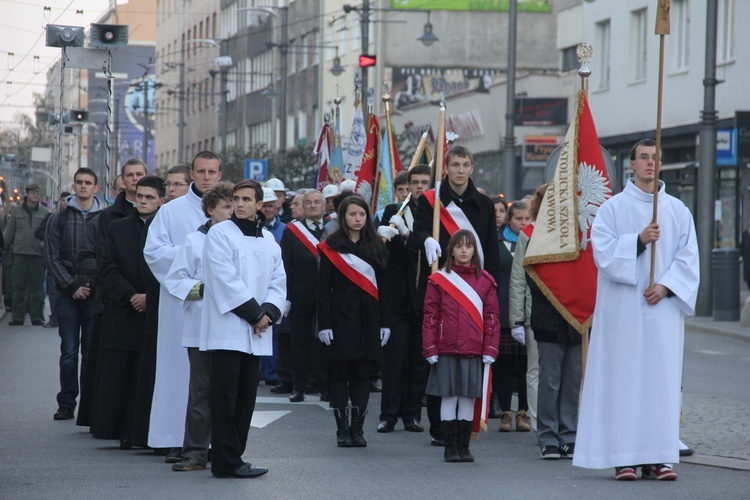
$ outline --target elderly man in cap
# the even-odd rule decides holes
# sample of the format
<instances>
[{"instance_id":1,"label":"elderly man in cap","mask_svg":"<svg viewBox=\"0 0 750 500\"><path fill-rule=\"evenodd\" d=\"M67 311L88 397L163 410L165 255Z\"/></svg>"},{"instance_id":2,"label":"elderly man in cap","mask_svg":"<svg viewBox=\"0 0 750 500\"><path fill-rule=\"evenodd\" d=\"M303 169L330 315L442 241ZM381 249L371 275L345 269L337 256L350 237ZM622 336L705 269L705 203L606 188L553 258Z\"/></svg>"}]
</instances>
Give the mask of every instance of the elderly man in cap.
<instances>
[{"instance_id":1,"label":"elderly man in cap","mask_svg":"<svg viewBox=\"0 0 750 500\"><path fill-rule=\"evenodd\" d=\"M41 243L36 238L34 233L41 224L48 212L47 208L39 205L40 187L36 184L31 184L26 187L26 195L21 206L16 207L11 214L4 233L5 245L13 247L14 259L12 271L13 292L12 299L12 318L8 325L15 326L23 325L27 312L30 317L33 325L44 326L44 262Z\"/></svg>"},{"instance_id":2,"label":"elderly man in cap","mask_svg":"<svg viewBox=\"0 0 750 500\"><path fill-rule=\"evenodd\" d=\"M265 182L265 187L271 189L275 194L279 204L278 207L278 215L281 221L286 224L292 220L292 213L290 205L286 200L287 189L285 187L283 182L276 178L272 178Z\"/></svg>"}]
</instances>

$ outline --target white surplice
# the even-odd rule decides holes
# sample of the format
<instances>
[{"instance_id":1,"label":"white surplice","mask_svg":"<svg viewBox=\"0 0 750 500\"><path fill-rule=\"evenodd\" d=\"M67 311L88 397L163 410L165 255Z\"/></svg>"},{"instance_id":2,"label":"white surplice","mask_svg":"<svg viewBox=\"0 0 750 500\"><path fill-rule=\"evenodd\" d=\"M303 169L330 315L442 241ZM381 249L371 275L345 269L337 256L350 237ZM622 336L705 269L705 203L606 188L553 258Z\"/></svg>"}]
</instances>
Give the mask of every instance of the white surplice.
<instances>
[{"instance_id":1,"label":"white surplice","mask_svg":"<svg viewBox=\"0 0 750 500\"><path fill-rule=\"evenodd\" d=\"M203 247L206 237L206 233L200 230L189 234L179 249L165 280L168 291L175 297L181 301L184 312L184 320L182 340L182 346L186 348L199 347L199 337L203 300L184 300L195 285L203 282L202 255Z\"/></svg>"},{"instance_id":2,"label":"white surplice","mask_svg":"<svg viewBox=\"0 0 750 500\"><path fill-rule=\"evenodd\" d=\"M159 299L156 370L149 429L148 446L155 448L181 448L183 443L185 419L185 412L187 407L189 380L189 363L186 350L182 345L184 314L182 301L170 294L166 286L166 277L181 245L189 234L195 232L207 219L201 208L201 198L194 194L192 183L187 194L162 206L150 224L144 250L144 257L152 272L161 285Z\"/></svg>"},{"instance_id":3,"label":"white surplice","mask_svg":"<svg viewBox=\"0 0 750 500\"><path fill-rule=\"evenodd\" d=\"M679 426L684 335L684 315L693 315L699 282L699 256L692 215L682 202L666 193L664 183L660 184L658 211L660 237L656 245L655 282L668 288L675 295L662 299L657 305L648 305L643 294L649 283L651 244L637 256L637 238L652 218L653 196L639 189L631 180L622 192L604 203L599 209L592 228L591 241L598 270L597 295L579 417L573 465L597 469L629 465L679 463Z\"/></svg>"},{"instance_id":4,"label":"white surplice","mask_svg":"<svg viewBox=\"0 0 750 500\"><path fill-rule=\"evenodd\" d=\"M264 229L261 237L245 236L232 220L213 225L205 240L202 259L205 284L200 333L200 350L232 350L260 356L271 356L273 352L273 338L271 328L261 334L255 334L252 325L231 311L254 298L258 304L271 303L283 312L286 295L286 276L279 246L270 232Z\"/></svg>"}]
</instances>

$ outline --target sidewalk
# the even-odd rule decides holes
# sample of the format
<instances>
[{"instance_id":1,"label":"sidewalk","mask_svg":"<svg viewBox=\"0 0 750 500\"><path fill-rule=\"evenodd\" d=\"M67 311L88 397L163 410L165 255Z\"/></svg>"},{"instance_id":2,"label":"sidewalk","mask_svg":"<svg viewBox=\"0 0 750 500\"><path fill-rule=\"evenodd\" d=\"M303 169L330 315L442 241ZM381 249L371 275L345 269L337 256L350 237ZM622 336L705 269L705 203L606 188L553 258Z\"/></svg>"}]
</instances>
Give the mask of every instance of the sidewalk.
<instances>
[{"instance_id":1,"label":"sidewalk","mask_svg":"<svg viewBox=\"0 0 750 500\"><path fill-rule=\"evenodd\" d=\"M700 317L685 317L685 329L689 330L725 336L741 340L750 341L750 327L741 326L740 321L715 321L712 316Z\"/></svg>"}]
</instances>

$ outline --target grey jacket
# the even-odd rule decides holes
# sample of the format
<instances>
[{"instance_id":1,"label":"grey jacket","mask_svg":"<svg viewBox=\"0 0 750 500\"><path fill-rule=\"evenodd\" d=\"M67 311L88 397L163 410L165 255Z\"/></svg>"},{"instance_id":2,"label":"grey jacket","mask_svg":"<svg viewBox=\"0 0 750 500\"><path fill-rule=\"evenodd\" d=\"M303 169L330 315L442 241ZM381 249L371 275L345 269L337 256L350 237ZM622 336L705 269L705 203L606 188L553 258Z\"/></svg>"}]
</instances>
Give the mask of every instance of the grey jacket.
<instances>
[{"instance_id":1,"label":"grey jacket","mask_svg":"<svg viewBox=\"0 0 750 500\"><path fill-rule=\"evenodd\" d=\"M519 235L515 251L511 273L509 293L509 304L510 328L522 325L529 326L531 317L531 292L526 280L526 273L523 267L523 262L529 239L522 231Z\"/></svg>"},{"instance_id":2,"label":"grey jacket","mask_svg":"<svg viewBox=\"0 0 750 500\"><path fill-rule=\"evenodd\" d=\"M9 220L4 232L4 238L6 246L12 246L14 253L20 255L43 256L42 246L39 240L35 238L34 232L41 224L48 212L47 208L39 204L33 209L28 208L26 200L24 200L23 204L15 208L10 215Z\"/></svg>"}]
</instances>

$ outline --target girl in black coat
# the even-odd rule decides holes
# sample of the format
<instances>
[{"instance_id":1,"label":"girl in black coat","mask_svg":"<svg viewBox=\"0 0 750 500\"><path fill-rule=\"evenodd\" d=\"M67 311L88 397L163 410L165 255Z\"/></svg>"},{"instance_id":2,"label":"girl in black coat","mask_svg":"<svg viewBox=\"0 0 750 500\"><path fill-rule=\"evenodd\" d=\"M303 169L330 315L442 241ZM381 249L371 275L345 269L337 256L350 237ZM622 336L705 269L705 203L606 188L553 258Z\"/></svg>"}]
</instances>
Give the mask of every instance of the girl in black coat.
<instances>
[{"instance_id":1,"label":"girl in black coat","mask_svg":"<svg viewBox=\"0 0 750 500\"><path fill-rule=\"evenodd\" d=\"M331 377L330 395L337 426L337 445L341 447L363 447L367 444L363 436L363 424L369 397L369 377L372 361L381 358L381 349L390 336L389 308L384 286L385 247L376 234L366 202L358 194L343 199L338 212L339 228L320 244L320 262L318 300L318 317L319 337L325 346ZM349 399L352 404L350 425L349 420Z\"/></svg>"}]
</instances>

